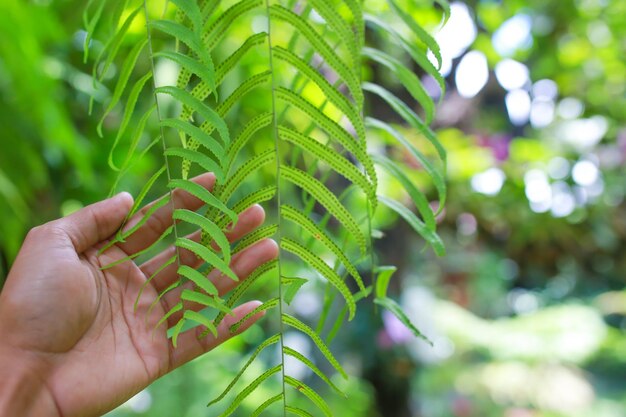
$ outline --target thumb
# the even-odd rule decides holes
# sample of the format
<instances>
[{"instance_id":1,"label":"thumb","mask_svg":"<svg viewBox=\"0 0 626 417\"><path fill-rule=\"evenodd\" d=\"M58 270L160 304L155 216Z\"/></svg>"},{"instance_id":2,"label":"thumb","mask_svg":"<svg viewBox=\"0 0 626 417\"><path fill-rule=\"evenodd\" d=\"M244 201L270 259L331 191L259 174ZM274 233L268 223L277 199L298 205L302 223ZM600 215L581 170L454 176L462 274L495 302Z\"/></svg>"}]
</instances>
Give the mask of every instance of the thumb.
<instances>
[{"instance_id":1,"label":"thumb","mask_svg":"<svg viewBox=\"0 0 626 417\"><path fill-rule=\"evenodd\" d=\"M114 234L121 225L129 212L133 204L133 198L129 193L123 192L111 198L90 205L68 216L50 223L50 226L63 230L71 240L78 254L97 244Z\"/></svg>"}]
</instances>

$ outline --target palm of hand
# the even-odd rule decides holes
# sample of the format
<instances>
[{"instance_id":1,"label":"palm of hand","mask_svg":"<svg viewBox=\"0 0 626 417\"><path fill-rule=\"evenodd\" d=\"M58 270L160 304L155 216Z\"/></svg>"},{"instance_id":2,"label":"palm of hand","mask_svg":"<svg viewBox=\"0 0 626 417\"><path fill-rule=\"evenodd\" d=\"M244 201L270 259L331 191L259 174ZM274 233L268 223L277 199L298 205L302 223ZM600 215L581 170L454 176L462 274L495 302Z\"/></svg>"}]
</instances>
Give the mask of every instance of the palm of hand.
<instances>
[{"instance_id":1,"label":"palm of hand","mask_svg":"<svg viewBox=\"0 0 626 417\"><path fill-rule=\"evenodd\" d=\"M162 269L146 286L146 282L175 251L172 247L140 266L128 261L103 271L103 266L124 258L147 246L162 232L171 216L171 207L156 212L154 221L148 222L142 232L99 255L93 238L86 237L85 229L74 230L69 217L34 230L28 237L7 281L0 304L1 330L11 347L30 354L34 370L40 374L61 416L98 415L117 406L159 377L216 346L231 336L228 327L257 306L253 301L241 306L219 326L218 337L197 338L202 328L180 334L178 349L173 349L165 330L179 320L179 315L172 316L165 325L155 329L156 324L177 300L179 290L174 290L155 303L159 293L177 279L176 264ZM232 268L240 278L245 278L254 268L276 256L276 245L270 241L263 241L233 257ZM101 212L100 219L92 213L88 215L98 229L107 229L98 235L98 242L112 234L122 221L130 206L130 199ZM263 222L263 210L256 206L242 214L237 225L227 237L236 240ZM208 275L222 294L232 289L236 283L227 279L222 280L217 272ZM179 195L180 206L197 210L199 203L187 195ZM180 262L197 267L197 258L183 251L180 255ZM209 189L213 178L204 176L197 181ZM256 321L256 317L241 327L241 332ZM142 292L135 312L134 303L143 286ZM111 225L105 225L112 218ZM191 238L198 238L197 232Z\"/></svg>"}]
</instances>

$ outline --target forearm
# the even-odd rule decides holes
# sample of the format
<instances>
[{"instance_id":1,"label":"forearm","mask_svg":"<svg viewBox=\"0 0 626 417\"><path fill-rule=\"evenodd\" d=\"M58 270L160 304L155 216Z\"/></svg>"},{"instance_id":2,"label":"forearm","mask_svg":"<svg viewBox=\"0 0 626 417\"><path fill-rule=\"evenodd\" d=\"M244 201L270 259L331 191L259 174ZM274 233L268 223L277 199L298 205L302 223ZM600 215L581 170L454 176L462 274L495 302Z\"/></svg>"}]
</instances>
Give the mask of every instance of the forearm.
<instances>
[{"instance_id":1,"label":"forearm","mask_svg":"<svg viewBox=\"0 0 626 417\"><path fill-rule=\"evenodd\" d=\"M39 373L28 361L24 361L14 354L0 350L0 416L39 417L61 417L54 400L44 382L45 376Z\"/></svg>"}]
</instances>

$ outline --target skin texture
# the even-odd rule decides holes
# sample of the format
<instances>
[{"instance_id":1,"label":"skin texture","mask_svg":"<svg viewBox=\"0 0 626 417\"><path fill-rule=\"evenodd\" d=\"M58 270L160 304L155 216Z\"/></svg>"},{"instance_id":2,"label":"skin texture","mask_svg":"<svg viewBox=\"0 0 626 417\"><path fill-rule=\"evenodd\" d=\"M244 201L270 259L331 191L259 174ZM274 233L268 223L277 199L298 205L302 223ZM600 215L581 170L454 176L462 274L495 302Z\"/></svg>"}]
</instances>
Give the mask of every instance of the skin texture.
<instances>
[{"instance_id":1,"label":"skin texture","mask_svg":"<svg viewBox=\"0 0 626 417\"><path fill-rule=\"evenodd\" d=\"M99 255L98 251L121 226L133 203L131 195L124 193L89 206L69 216L35 228L27 236L0 295L0 415L47 417L98 416L118 406L160 377L217 346L232 336L228 328L260 304L256 300L239 306L219 325L217 337L198 338L204 326L180 334L176 350L167 338L165 324L153 331L157 322L178 300L179 290L171 291L148 315L148 310L159 292L178 279L176 264L166 268L154 277L143 291L136 313L132 307L141 287L163 262L176 252L172 247L141 265L128 261L106 270L100 268L148 247L171 223L171 203L160 209L131 237ZM264 240L234 256L230 265L242 281L258 266L276 257L278 250L274 241ZM236 225L227 235L230 241L236 241L259 226L264 221L264 210L259 206L254 206L241 214ZM183 191L175 190L173 198L175 206L196 210L202 206L201 202ZM235 287L236 282L214 270L208 276L223 296ZM192 254L183 250L180 254L181 263L197 268L200 261ZM212 188L214 175L206 174L193 180L208 189ZM263 315L259 314L247 321L236 333L244 331ZM129 228L140 220L142 213L137 213L125 227ZM177 322L181 315L174 315L168 322L168 328ZM200 236L197 231L189 237L198 241ZM198 310L202 306L187 305Z\"/></svg>"}]
</instances>

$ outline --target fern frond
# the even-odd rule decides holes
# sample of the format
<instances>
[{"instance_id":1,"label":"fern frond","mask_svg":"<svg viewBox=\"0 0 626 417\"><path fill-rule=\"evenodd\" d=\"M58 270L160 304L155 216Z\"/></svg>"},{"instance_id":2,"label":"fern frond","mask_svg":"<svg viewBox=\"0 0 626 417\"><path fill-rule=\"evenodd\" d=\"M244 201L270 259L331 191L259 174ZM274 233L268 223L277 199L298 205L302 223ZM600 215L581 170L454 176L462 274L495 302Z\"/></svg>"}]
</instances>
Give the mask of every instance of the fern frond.
<instances>
[{"instance_id":1,"label":"fern frond","mask_svg":"<svg viewBox=\"0 0 626 417\"><path fill-rule=\"evenodd\" d=\"M127 16L122 25L109 40L104 46L96 60L95 64L93 67L93 75L94 81L97 80L102 81L116 57L131 25L140 12L143 10L143 5L138 6ZM101 61L106 55L106 59L102 66L102 69L99 76L95 75ZM103 5L106 1L102 1ZM85 51L89 50L85 47Z\"/></svg>"},{"instance_id":2,"label":"fern frond","mask_svg":"<svg viewBox=\"0 0 626 417\"><path fill-rule=\"evenodd\" d=\"M285 383L291 386L297 390L302 393L307 397L322 411L324 415L328 417L333 417L329 406L320 395L303 382L296 379L288 375L287 374L284 378Z\"/></svg>"},{"instance_id":3,"label":"fern frond","mask_svg":"<svg viewBox=\"0 0 626 417\"><path fill-rule=\"evenodd\" d=\"M432 179L436 189L437 189L440 203L440 211L447 200L447 188L445 183L444 174L435 168L431 163L417 148L395 129L388 124L372 118L367 118L366 121L367 126L381 130L387 133L402 145L422 166Z\"/></svg>"},{"instance_id":4,"label":"fern frond","mask_svg":"<svg viewBox=\"0 0 626 417\"><path fill-rule=\"evenodd\" d=\"M433 119L434 115L435 104L424 88L419 78L399 61L395 58L381 51L371 48L363 48L363 55L368 58L388 68L393 73L412 96L421 105L425 112L425 117L426 123L431 123Z\"/></svg>"},{"instance_id":5,"label":"fern frond","mask_svg":"<svg viewBox=\"0 0 626 417\"><path fill-rule=\"evenodd\" d=\"M163 87L159 87L154 91L158 94L166 94L171 96L180 102L190 107L205 119L204 125L209 125L216 128L220 135L224 144L230 143L230 136L228 127L221 116L215 110L196 98L188 92L177 87L169 86L165 86ZM206 127L201 128L206 131Z\"/></svg>"},{"instance_id":6,"label":"fern frond","mask_svg":"<svg viewBox=\"0 0 626 417\"><path fill-rule=\"evenodd\" d=\"M291 221L305 229L317 240L319 241L337 257L337 259L341 261L348 272L352 275L360 289L364 289L363 281L359 273L352 263L341 249L322 228L319 227L302 212L292 206L282 205L281 212L284 218Z\"/></svg>"},{"instance_id":7,"label":"fern frond","mask_svg":"<svg viewBox=\"0 0 626 417\"><path fill-rule=\"evenodd\" d=\"M421 41L431 50L437 61L439 70L441 68L442 62L442 58L440 48L438 44L433 37L416 22L397 2L397 0L389 0L389 4L395 12L420 41ZM449 16L449 6L444 8ZM439 4L445 4L448 2L439 1Z\"/></svg>"},{"instance_id":8,"label":"fern frond","mask_svg":"<svg viewBox=\"0 0 626 417\"><path fill-rule=\"evenodd\" d=\"M293 143L301 148L301 149L310 153L320 160L324 161L337 172L353 183L359 186L368 197L374 208L376 205L376 197L372 185L359 169L331 148L321 143L290 128L278 126L278 134L281 139Z\"/></svg>"},{"instance_id":9,"label":"fern frond","mask_svg":"<svg viewBox=\"0 0 626 417\"><path fill-rule=\"evenodd\" d=\"M335 195L322 183L307 173L298 169L287 166L282 166L280 172L281 178L290 182L309 193L335 217L351 234L356 241L362 253L366 253L366 239L359 227L358 223L351 213L346 209Z\"/></svg>"},{"instance_id":10,"label":"fern frond","mask_svg":"<svg viewBox=\"0 0 626 417\"><path fill-rule=\"evenodd\" d=\"M356 312L356 304L353 296L349 289L340 276L321 259L306 248L291 239L283 238L281 241L281 248L298 256L301 260L315 269L335 287L343 296L348 306L349 312L349 319L352 320Z\"/></svg>"},{"instance_id":11,"label":"fern frond","mask_svg":"<svg viewBox=\"0 0 626 417\"><path fill-rule=\"evenodd\" d=\"M283 313L282 318L283 323L305 334L310 337L320 351L328 361L343 377L347 379L347 375L328 347L316 332L308 326L293 316Z\"/></svg>"},{"instance_id":12,"label":"fern frond","mask_svg":"<svg viewBox=\"0 0 626 417\"><path fill-rule=\"evenodd\" d=\"M363 125L363 121L358 111L350 101L338 90L327 81L316 69L293 53L286 49L279 46L277 46L272 49L274 57L294 67L303 74L317 86L323 93L330 103L337 107L350 121L357 132L358 138L365 139L365 129Z\"/></svg>"},{"instance_id":13,"label":"fern frond","mask_svg":"<svg viewBox=\"0 0 626 417\"><path fill-rule=\"evenodd\" d=\"M284 293L283 291L282 297L287 304L290 305L295 297L302 286L308 282L308 280L304 278L292 277L281 277L281 284L283 287Z\"/></svg>"},{"instance_id":14,"label":"fern frond","mask_svg":"<svg viewBox=\"0 0 626 417\"><path fill-rule=\"evenodd\" d=\"M378 297L374 299L375 303L380 305L389 311L397 317L415 336L420 338L432 345L432 342L417 329L410 320L399 304L393 300L387 297Z\"/></svg>"},{"instance_id":15,"label":"fern frond","mask_svg":"<svg viewBox=\"0 0 626 417\"><path fill-rule=\"evenodd\" d=\"M116 171L120 171L120 168L114 163L113 158L114 152L121 140L121 139L125 133L135 109L138 98L148 80L152 79L152 73L147 73L135 83L127 100L123 117L117 134L109 154L108 161L110 167Z\"/></svg>"},{"instance_id":16,"label":"fern frond","mask_svg":"<svg viewBox=\"0 0 626 417\"><path fill-rule=\"evenodd\" d=\"M276 18L292 25L294 29L304 36L307 40L320 55L337 73L345 83L356 103L358 108L362 108L364 100L363 95L357 75L343 62L328 43L315 32L308 22L298 15L278 4L270 5L270 16Z\"/></svg>"},{"instance_id":17,"label":"fern frond","mask_svg":"<svg viewBox=\"0 0 626 417\"><path fill-rule=\"evenodd\" d=\"M285 407L285 411L297 416L302 417L313 417L313 414L312 414L305 410L301 408L287 405Z\"/></svg>"},{"instance_id":18,"label":"fern frond","mask_svg":"<svg viewBox=\"0 0 626 417\"><path fill-rule=\"evenodd\" d=\"M210 295L218 295L218 291L214 284L204 275L201 272L186 265L181 265L178 269L177 273L181 276L191 281L205 292Z\"/></svg>"},{"instance_id":19,"label":"fern frond","mask_svg":"<svg viewBox=\"0 0 626 417\"><path fill-rule=\"evenodd\" d=\"M228 202L231 196L246 179L252 174L256 172L268 164L275 163L276 156L274 151L271 148L266 151L261 153L253 158L246 161L227 181L219 193L219 198L224 202Z\"/></svg>"},{"instance_id":20,"label":"fern frond","mask_svg":"<svg viewBox=\"0 0 626 417\"><path fill-rule=\"evenodd\" d=\"M281 339L281 334L275 334L267 339L257 346L257 347L250 356L248 360L232 380L229 385L225 388L223 392L210 402L209 405L216 403L223 399L232 389L239 380L243 374L248 368L256 359L261 352L268 347L279 342Z\"/></svg>"},{"instance_id":21,"label":"fern frond","mask_svg":"<svg viewBox=\"0 0 626 417\"><path fill-rule=\"evenodd\" d=\"M240 281L237 276L232 270L229 265L224 262L215 252L203 245L186 238L179 238L175 241L177 247L191 251L208 264L214 267L230 278L235 281Z\"/></svg>"},{"instance_id":22,"label":"fern frond","mask_svg":"<svg viewBox=\"0 0 626 417\"><path fill-rule=\"evenodd\" d=\"M102 136L102 124L107 116L119 102L126 88L132 72L136 65L140 54L147 45L147 39L137 43L130 52L125 60L121 70L119 78L110 101L101 118L97 126L97 131L100 136Z\"/></svg>"},{"instance_id":23,"label":"fern frond","mask_svg":"<svg viewBox=\"0 0 626 417\"><path fill-rule=\"evenodd\" d=\"M257 268L231 292L231 294L225 304L227 307L232 308L248 289L259 279L266 274L278 270L278 261L274 260L263 264ZM220 313L215 317L215 323L219 324L226 314Z\"/></svg>"},{"instance_id":24,"label":"fern frond","mask_svg":"<svg viewBox=\"0 0 626 417\"><path fill-rule=\"evenodd\" d=\"M203 44L210 50L214 49L216 45L227 33L227 29L231 27L234 21L254 9L263 6L263 0L242 0L232 6L223 13L218 18L209 28L205 28L205 33L202 38Z\"/></svg>"},{"instance_id":25,"label":"fern frond","mask_svg":"<svg viewBox=\"0 0 626 417\"><path fill-rule=\"evenodd\" d=\"M224 172L220 165L211 158L202 153L183 148L168 148L164 153L165 157L172 156L182 158L183 161L188 161L190 164L193 163L204 169L204 172L212 172L215 174L217 181L223 181L224 177Z\"/></svg>"},{"instance_id":26,"label":"fern frond","mask_svg":"<svg viewBox=\"0 0 626 417\"><path fill-rule=\"evenodd\" d=\"M406 175L396 163L382 155L374 155L374 161L380 166L384 167L388 173L398 180L398 181L407 192L417 207L419 212L424 220L426 227L434 231L436 227L436 223L434 215L428 201L424 195Z\"/></svg>"},{"instance_id":27,"label":"fern frond","mask_svg":"<svg viewBox=\"0 0 626 417\"><path fill-rule=\"evenodd\" d=\"M222 144L200 128L188 122L183 121L179 119L164 119L160 121L160 126L176 129L177 131L185 133L200 145L201 145L208 151L215 156L217 161L221 161L224 157L225 151Z\"/></svg>"},{"instance_id":28,"label":"fern frond","mask_svg":"<svg viewBox=\"0 0 626 417\"><path fill-rule=\"evenodd\" d=\"M411 127L419 130L422 135L434 146L440 158L444 165L443 171L446 171L446 164L447 158L445 150L436 137L435 133L422 121L408 105L391 93L382 87L371 83L363 83L363 89L377 95L389 104Z\"/></svg>"},{"instance_id":29,"label":"fern frond","mask_svg":"<svg viewBox=\"0 0 626 417\"><path fill-rule=\"evenodd\" d=\"M277 307L280 303L280 299L277 297L264 302L260 305L251 311L242 318L236 323L230 326L231 333L235 333L245 322L254 316L260 313L271 309Z\"/></svg>"},{"instance_id":30,"label":"fern frond","mask_svg":"<svg viewBox=\"0 0 626 417\"><path fill-rule=\"evenodd\" d=\"M346 394L337 387L313 362L297 351L287 346L283 346L283 350L286 355L293 357L297 359L304 364L329 386L339 394L346 398Z\"/></svg>"},{"instance_id":31,"label":"fern frond","mask_svg":"<svg viewBox=\"0 0 626 417\"><path fill-rule=\"evenodd\" d=\"M266 371L254 380L239 393L234 400L227 409L219 416L226 417L230 415L238 408L242 401L260 385L272 376L278 373L282 370L282 365L278 365Z\"/></svg>"},{"instance_id":32,"label":"fern frond","mask_svg":"<svg viewBox=\"0 0 626 417\"><path fill-rule=\"evenodd\" d=\"M348 376L327 345L346 322L355 316L357 303L375 291L375 302L410 325L397 303L386 294L392 270L377 267L372 244L372 217L380 202L403 218L441 255L444 249L434 221L446 201L446 153L429 127L436 106L418 77L398 59L382 51L365 47L365 24L394 43L444 89L445 83L427 55L430 49L441 65L441 56L435 41L410 15L397 0L390 0L390 11L408 30L401 31L378 16L365 16L362 0L231 0L166 0L160 16L142 0L89 0L83 22L88 30L85 54L95 30L101 30L105 10L111 9L112 32L94 63L94 83L105 83L114 64L122 63L98 124L98 132L116 122L115 111L123 109L109 156L109 165L119 173L114 188L139 160L161 142L161 160L141 190L127 220L134 216L132 227L118 233L110 246L129 238L163 207L171 204L173 224L152 245L119 261L124 262L149 254L171 243L178 252L160 265L141 287L134 307L147 296L144 290L163 269L174 266L180 278L159 292L148 308L148 314L167 296L172 306L158 322L158 327L166 323L174 347L181 333L191 326L201 326L200 337L216 335L218 326L239 302L261 290L265 301L229 327L232 333L260 312L276 311L281 330L258 345L222 393L210 404L235 396L222 415L232 415L259 386L274 376L280 377L282 392L262 400L251 415L256 416L280 402L282 414L331 416L333 412L321 395L310 386L288 374L285 357L297 359L333 390L342 394L311 358L282 343L285 332L295 331L307 336L338 374ZM230 265L234 255L271 236L278 241L280 258L257 267L222 299L210 277L216 272L238 281ZM397 129L382 121L365 117L365 91L379 97L413 129L419 131L435 148L437 161L432 160ZM393 147L368 148L368 134L383 144L398 144L420 163L428 181L433 183L441 206L434 214L423 191L412 182L406 166L393 161ZM425 112L425 122L406 103L379 85L361 82L363 58L375 62L395 76ZM315 291L318 285L304 287L312 273L324 278L324 302L316 330L290 313L299 291ZM233 246L227 237L229 224L235 225L239 215L254 204L264 204L270 223L250 233ZM382 168L404 188L416 207L415 213L395 200L379 195L377 169ZM240 389L243 374L272 345L279 351L281 363L266 370ZM178 76L167 85L155 78L155 60L169 61L178 68ZM204 206L189 211L172 198L174 188L196 197ZM188 179L192 170L215 173L212 191ZM165 183L170 194L144 209L144 201ZM189 251L203 263L198 269L180 263L180 251ZM292 404L285 386L302 392L313 404ZM138 63L147 56L152 70L137 75ZM151 106L142 105L149 80L152 85ZM434 0L443 10L443 21L450 15L446 0ZM379 273L372 285L366 281L366 267ZM200 242L185 237L190 229L200 230ZM138 39L139 20L145 18L145 38ZM335 301L341 298L343 306L335 317ZM327 324L333 324L324 341L321 335Z\"/></svg>"},{"instance_id":33,"label":"fern frond","mask_svg":"<svg viewBox=\"0 0 626 417\"><path fill-rule=\"evenodd\" d=\"M308 101L290 90L283 87L278 87L275 92L276 99L284 102L305 113L318 125L329 134L329 136L338 141L349 152L354 155L359 162L363 164L366 172L374 188L377 187L376 173L372 162L366 154L364 147L357 142L348 132L337 123L331 119Z\"/></svg>"},{"instance_id":34,"label":"fern frond","mask_svg":"<svg viewBox=\"0 0 626 417\"><path fill-rule=\"evenodd\" d=\"M416 215L403 205L396 201L385 196L379 195L379 201L397 213L421 236L432 246L437 255L442 256L445 254L445 247L439 236L425 225Z\"/></svg>"},{"instance_id":35,"label":"fern frond","mask_svg":"<svg viewBox=\"0 0 626 417\"><path fill-rule=\"evenodd\" d=\"M238 242L237 246L233 249L233 253L238 253L255 244L263 240L271 237L277 233L278 229L278 224L271 224L259 228L253 232L248 234Z\"/></svg>"},{"instance_id":36,"label":"fern frond","mask_svg":"<svg viewBox=\"0 0 626 417\"><path fill-rule=\"evenodd\" d=\"M256 409L250 416L251 417L257 417L271 405L279 401L283 400L284 397L282 393L270 398L267 400Z\"/></svg>"},{"instance_id":37,"label":"fern frond","mask_svg":"<svg viewBox=\"0 0 626 417\"><path fill-rule=\"evenodd\" d=\"M168 185L169 189L181 189L192 195L202 201L209 206L213 207L228 216L233 224L236 224L238 218L235 212L227 207L223 202L210 192L200 185L189 180L177 179L172 179Z\"/></svg>"},{"instance_id":38,"label":"fern frond","mask_svg":"<svg viewBox=\"0 0 626 417\"><path fill-rule=\"evenodd\" d=\"M431 62L428 58L426 51L420 50L415 43L408 41L403 37L390 25L374 16L365 14L366 22L371 24L379 31L384 32L392 36L395 41L409 54L416 64L417 64L438 83L442 93L440 98L443 98L443 93L446 89L445 80L439 71Z\"/></svg>"}]
</instances>

